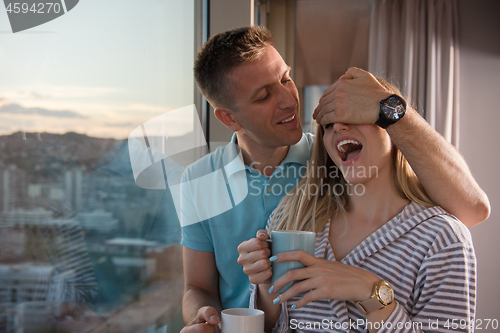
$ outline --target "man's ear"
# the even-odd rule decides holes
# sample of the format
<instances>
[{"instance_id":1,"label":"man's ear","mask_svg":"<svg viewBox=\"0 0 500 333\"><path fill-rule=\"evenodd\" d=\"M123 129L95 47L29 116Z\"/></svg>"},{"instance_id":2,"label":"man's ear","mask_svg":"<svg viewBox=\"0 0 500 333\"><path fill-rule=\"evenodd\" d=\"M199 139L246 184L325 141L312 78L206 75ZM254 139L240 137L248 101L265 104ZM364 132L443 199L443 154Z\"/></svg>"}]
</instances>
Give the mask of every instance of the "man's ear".
<instances>
[{"instance_id":1,"label":"man's ear","mask_svg":"<svg viewBox=\"0 0 500 333\"><path fill-rule=\"evenodd\" d=\"M227 127L233 131L239 131L241 128L241 126L235 118L234 115L235 112L233 110L223 107L217 107L214 109L214 113L218 120L220 121Z\"/></svg>"}]
</instances>

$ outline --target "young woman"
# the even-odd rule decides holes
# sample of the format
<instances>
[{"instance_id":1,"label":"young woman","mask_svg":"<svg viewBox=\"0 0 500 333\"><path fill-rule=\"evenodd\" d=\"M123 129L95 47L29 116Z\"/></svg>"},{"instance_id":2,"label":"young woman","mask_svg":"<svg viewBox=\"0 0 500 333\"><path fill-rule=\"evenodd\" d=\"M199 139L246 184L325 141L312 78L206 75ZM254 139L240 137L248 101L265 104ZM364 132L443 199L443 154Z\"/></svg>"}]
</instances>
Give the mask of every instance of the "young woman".
<instances>
[{"instance_id":1,"label":"young woman","mask_svg":"<svg viewBox=\"0 0 500 333\"><path fill-rule=\"evenodd\" d=\"M266 314L266 332L417 332L421 331L456 332L473 331L475 314L476 274L476 259L469 230L458 220L431 202L410 166L384 129L376 125L355 125L336 123L318 127L316 140L306 177L283 199L268 223L269 230L292 230L307 230L317 232L315 257L300 251L282 253L270 258L266 231L258 230L256 238L242 243L238 248L240 256L238 261L253 284L251 305L264 310ZM299 261L307 267L288 272L271 286L272 261ZM390 93L401 95L397 89L383 80L378 80ZM292 281L299 281L281 295L274 292ZM304 292L302 297L294 296Z\"/></svg>"}]
</instances>

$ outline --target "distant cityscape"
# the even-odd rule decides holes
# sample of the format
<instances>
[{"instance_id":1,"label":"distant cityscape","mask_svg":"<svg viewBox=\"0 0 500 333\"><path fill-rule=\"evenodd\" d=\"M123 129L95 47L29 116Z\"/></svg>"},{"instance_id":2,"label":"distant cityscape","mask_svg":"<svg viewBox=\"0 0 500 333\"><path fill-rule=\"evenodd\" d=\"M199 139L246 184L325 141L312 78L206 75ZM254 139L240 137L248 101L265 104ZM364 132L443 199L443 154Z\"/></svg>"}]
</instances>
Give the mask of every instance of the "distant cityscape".
<instances>
[{"instance_id":1,"label":"distant cityscape","mask_svg":"<svg viewBox=\"0 0 500 333\"><path fill-rule=\"evenodd\" d=\"M31 324L27 322L25 302L52 301L73 301L84 302L94 307L107 307L126 303L134 298L155 271L155 261L147 257L148 253L156 249L178 244L180 240L180 228L169 191L147 190L139 188L135 183L130 164L126 140L95 138L75 133L59 134L18 132L0 137L0 314L0 332L15 332L20 322L20 312L24 313L24 327L37 326L39 316L31 316ZM42 310L32 307L40 314Z\"/></svg>"}]
</instances>

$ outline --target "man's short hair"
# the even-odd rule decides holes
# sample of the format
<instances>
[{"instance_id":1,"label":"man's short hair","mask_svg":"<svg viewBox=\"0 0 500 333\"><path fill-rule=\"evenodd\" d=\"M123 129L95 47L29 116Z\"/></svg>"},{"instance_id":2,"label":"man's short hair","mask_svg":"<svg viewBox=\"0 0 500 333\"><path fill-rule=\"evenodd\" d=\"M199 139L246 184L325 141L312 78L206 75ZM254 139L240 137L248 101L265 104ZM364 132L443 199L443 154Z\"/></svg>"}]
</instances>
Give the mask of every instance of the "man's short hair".
<instances>
[{"instance_id":1,"label":"man's short hair","mask_svg":"<svg viewBox=\"0 0 500 333\"><path fill-rule=\"evenodd\" d=\"M198 54L195 62L194 71L195 79L201 92L213 107L222 106L230 108L234 106L232 96L227 84L228 79L227 74L234 68L243 63L255 60L262 54L263 50L266 46L273 45L271 34L266 28L257 26L251 26L247 27L239 28L220 33L210 38L204 45Z\"/></svg>"}]
</instances>

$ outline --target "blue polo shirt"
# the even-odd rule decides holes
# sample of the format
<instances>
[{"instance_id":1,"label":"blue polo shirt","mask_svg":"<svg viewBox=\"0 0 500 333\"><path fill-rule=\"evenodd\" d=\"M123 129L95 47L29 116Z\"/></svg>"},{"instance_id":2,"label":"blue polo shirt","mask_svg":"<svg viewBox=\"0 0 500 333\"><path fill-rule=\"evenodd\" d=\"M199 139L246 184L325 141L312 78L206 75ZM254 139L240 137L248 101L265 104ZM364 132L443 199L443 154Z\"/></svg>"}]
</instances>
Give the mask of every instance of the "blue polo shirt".
<instances>
[{"instance_id":1,"label":"blue polo shirt","mask_svg":"<svg viewBox=\"0 0 500 333\"><path fill-rule=\"evenodd\" d=\"M236 142L236 136L234 134L230 143L205 156L186 168L181 186L181 209L182 245L194 250L214 252L219 276L219 293L223 308L249 307L249 281L241 266L237 263L238 254L237 247L242 242L255 237L257 231L265 228L269 216L286 193L294 187L304 174L311 155L314 138L312 134L303 134L301 140L290 148L285 158L269 179L256 170L244 164Z\"/></svg>"}]
</instances>

